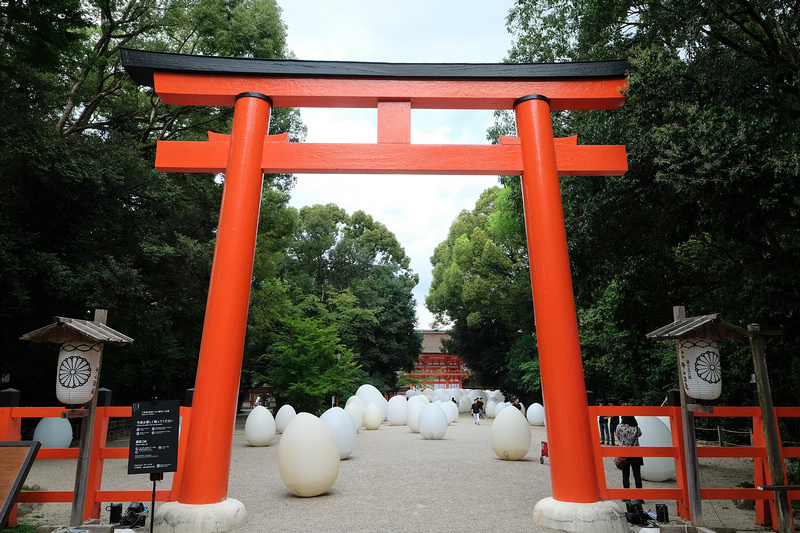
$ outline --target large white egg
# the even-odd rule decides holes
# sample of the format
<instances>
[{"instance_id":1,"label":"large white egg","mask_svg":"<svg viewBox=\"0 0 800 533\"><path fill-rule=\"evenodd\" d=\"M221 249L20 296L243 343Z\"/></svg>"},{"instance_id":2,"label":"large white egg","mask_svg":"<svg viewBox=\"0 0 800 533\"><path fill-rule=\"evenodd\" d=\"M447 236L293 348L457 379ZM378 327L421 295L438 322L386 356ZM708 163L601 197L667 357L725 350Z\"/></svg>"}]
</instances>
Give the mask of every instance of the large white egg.
<instances>
[{"instance_id":1,"label":"large white egg","mask_svg":"<svg viewBox=\"0 0 800 533\"><path fill-rule=\"evenodd\" d=\"M640 416L635 418L643 434L639 438L639 446L666 447L672 447L672 441L670 429L658 417ZM641 472L642 478L649 481L658 482L665 481L675 478L675 472L674 459L667 457L645 457L644 464L641 468Z\"/></svg>"},{"instance_id":2,"label":"large white egg","mask_svg":"<svg viewBox=\"0 0 800 533\"><path fill-rule=\"evenodd\" d=\"M64 418L46 417L41 419L34 431L33 440L41 442L41 448L69 448L73 437L73 431L69 420Z\"/></svg>"},{"instance_id":3,"label":"large white egg","mask_svg":"<svg viewBox=\"0 0 800 533\"><path fill-rule=\"evenodd\" d=\"M486 417L491 419L495 417L495 409L498 403L496 400L491 399L484 405L484 413Z\"/></svg>"},{"instance_id":4,"label":"large white egg","mask_svg":"<svg viewBox=\"0 0 800 533\"><path fill-rule=\"evenodd\" d=\"M370 403L375 403L380 410L382 417L381 422L386 418L387 405L387 401L377 388L368 384L364 384L359 387L356 393L365 403L365 408Z\"/></svg>"},{"instance_id":5,"label":"large white egg","mask_svg":"<svg viewBox=\"0 0 800 533\"><path fill-rule=\"evenodd\" d=\"M435 394L433 389L432 389L427 388L422 391L425 396L430 400L434 399Z\"/></svg>"},{"instance_id":6,"label":"large white egg","mask_svg":"<svg viewBox=\"0 0 800 533\"><path fill-rule=\"evenodd\" d=\"M278 433L282 433L291 421L297 414L294 408L291 405L287 404L281 407L278 411L275 417L276 431Z\"/></svg>"},{"instance_id":7,"label":"large white egg","mask_svg":"<svg viewBox=\"0 0 800 533\"><path fill-rule=\"evenodd\" d=\"M340 467L339 450L332 431L320 419L308 413L302 412L294 416L284 431L278 445L278 467L281 478L288 489L297 496L311 497L323 494L331 488L337 479Z\"/></svg>"},{"instance_id":8,"label":"large white egg","mask_svg":"<svg viewBox=\"0 0 800 533\"><path fill-rule=\"evenodd\" d=\"M497 399L500 403L505 401L505 397L503 393L500 390L490 391L490 396Z\"/></svg>"},{"instance_id":9,"label":"large white egg","mask_svg":"<svg viewBox=\"0 0 800 533\"><path fill-rule=\"evenodd\" d=\"M354 403L355 403L361 406L362 410L366 407L366 404L362 398L358 396L354 395L350 396L346 402L345 407L346 407Z\"/></svg>"},{"instance_id":10,"label":"large white egg","mask_svg":"<svg viewBox=\"0 0 800 533\"><path fill-rule=\"evenodd\" d=\"M405 396L394 396L388 401L387 408L387 419L390 424L399 426L407 424L408 408L408 403Z\"/></svg>"},{"instance_id":11,"label":"large white egg","mask_svg":"<svg viewBox=\"0 0 800 533\"><path fill-rule=\"evenodd\" d=\"M408 414L407 419L407 425L409 429L412 433L419 433L419 427L418 423L420 414L427 404L427 402L410 402Z\"/></svg>"},{"instance_id":12,"label":"large white egg","mask_svg":"<svg viewBox=\"0 0 800 533\"><path fill-rule=\"evenodd\" d=\"M276 435L276 425L275 420L270 411L263 406L258 405L248 415L245 424L244 432L245 438L250 445L258 447L266 446L270 444Z\"/></svg>"},{"instance_id":13,"label":"large white egg","mask_svg":"<svg viewBox=\"0 0 800 533\"><path fill-rule=\"evenodd\" d=\"M542 405L538 403L534 403L529 406L527 413L527 419L530 425L539 426L544 425L545 421L545 414L544 409Z\"/></svg>"},{"instance_id":14,"label":"large white egg","mask_svg":"<svg viewBox=\"0 0 800 533\"><path fill-rule=\"evenodd\" d=\"M357 429L352 417L343 409L339 407L332 407L326 411L320 416L320 420L327 425L333 434L338 446L340 459L346 459L352 452L355 448L357 439Z\"/></svg>"},{"instance_id":15,"label":"large white egg","mask_svg":"<svg viewBox=\"0 0 800 533\"><path fill-rule=\"evenodd\" d=\"M509 403L505 402L497 402L495 405L493 413L493 417L496 418L500 413L503 410L510 405Z\"/></svg>"},{"instance_id":16,"label":"large white egg","mask_svg":"<svg viewBox=\"0 0 800 533\"><path fill-rule=\"evenodd\" d=\"M530 425L524 415L518 410L514 408L505 408L497 415L490 429L490 440L493 451L503 460L519 460L529 453L532 441Z\"/></svg>"},{"instance_id":17,"label":"large white egg","mask_svg":"<svg viewBox=\"0 0 800 533\"><path fill-rule=\"evenodd\" d=\"M460 413L465 413L470 412L472 403L467 395L463 395L459 400L459 404L458 408Z\"/></svg>"},{"instance_id":18,"label":"large white egg","mask_svg":"<svg viewBox=\"0 0 800 533\"><path fill-rule=\"evenodd\" d=\"M445 435L448 424L447 418L442 408L438 405L434 403L425 406L421 412L418 419L418 425L419 431L423 438L427 440L439 440Z\"/></svg>"},{"instance_id":19,"label":"large white egg","mask_svg":"<svg viewBox=\"0 0 800 533\"><path fill-rule=\"evenodd\" d=\"M458 417L459 412L457 406L451 401L446 401L441 403L441 407L444 411L448 421L448 424L453 423Z\"/></svg>"},{"instance_id":20,"label":"large white egg","mask_svg":"<svg viewBox=\"0 0 800 533\"><path fill-rule=\"evenodd\" d=\"M358 403L351 403L344 408L345 412L352 418L357 430L363 427L363 418L364 408Z\"/></svg>"},{"instance_id":21,"label":"large white egg","mask_svg":"<svg viewBox=\"0 0 800 533\"><path fill-rule=\"evenodd\" d=\"M378 406L374 402L370 402L365 409L363 415L363 425L368 430L375 430L379 429L383 420L383 416Z\"/></svg>"}]
</instances>

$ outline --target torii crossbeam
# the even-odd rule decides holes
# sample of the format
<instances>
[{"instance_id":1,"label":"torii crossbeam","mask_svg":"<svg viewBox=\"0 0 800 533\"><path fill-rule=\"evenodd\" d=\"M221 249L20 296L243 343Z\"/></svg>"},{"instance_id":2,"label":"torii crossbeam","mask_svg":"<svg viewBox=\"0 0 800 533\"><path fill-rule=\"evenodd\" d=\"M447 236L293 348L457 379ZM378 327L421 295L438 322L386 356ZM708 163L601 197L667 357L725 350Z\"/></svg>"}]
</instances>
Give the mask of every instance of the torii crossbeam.
<instances>
[{"instance_id":1,"label":"torii crossbeam","mask_svg":"<svg viewBox=\"0 0 800 533\"><path fill-rule=\"evenodd\" d=\"M161 171L224 172L226 176L197 373L186 457L176 478L179 503L190 507L228 505L229 521L221 525L217 512L216 530L237 528L244 514L227 495L231 451L261 193L263 173L471 174L521 175L544 402L548 430L553 498L537 503L536 522L565 529L565 512L577 523L591 522L593 531L617 531L625 522L618 507L615 515L601 500L592 443L559 184L559 175L623 175L627 169L625 146L580 146L575 138L553 139L550 110L617 109L624 101L626 63L622 61L583 63L527 64L406 64L240 59L147 52L123 49L123 66L138 84L152 87L165 104L236 107L231 135L210 134L205 142L158 141L156 167ZM376 144L291 143L285 135L267 136L271 107L377 108L378 132ZM410 143L411 109L458 109L515 110L518 138L503 137L498 145L419 145ZM584 505L582 512L565 511L563 505ZM155 518L162 526L170 520ZM201 527L197 518L186 518Z\"/></svg>"}]
</instances>

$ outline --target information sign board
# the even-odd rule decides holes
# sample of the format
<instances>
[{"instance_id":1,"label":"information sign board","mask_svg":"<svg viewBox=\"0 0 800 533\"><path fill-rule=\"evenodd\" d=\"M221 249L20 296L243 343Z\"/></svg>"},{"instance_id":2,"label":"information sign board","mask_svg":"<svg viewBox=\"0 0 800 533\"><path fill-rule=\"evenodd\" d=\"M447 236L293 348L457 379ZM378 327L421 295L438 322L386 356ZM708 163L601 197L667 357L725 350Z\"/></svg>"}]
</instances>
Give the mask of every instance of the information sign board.
<instances>
[{"instance_id":1,"label":"information sign board","mask_svg":"<svg viewBox=\"0 0 800 533\"><path fill-rule=\"evenodd\" d=\"M29 472L40 446L40 441L0 441L0 501L2 505L0 512L0 530L1 532L7 523L9 513L14 505L25 480Z\"/></svg>"},{"instance_id":2,"label":"information sign board","mask_svg":"<svg viewBox=\"0 0 800 533\"><path fill-rule=\"evenodd\" d=\"M180 421L180 403L177 399L168 401L154 401L134 403L132 407L130 442L129 449L128 474L173 472L177 471L179 425Z\"/></svg>"}]
</instances>

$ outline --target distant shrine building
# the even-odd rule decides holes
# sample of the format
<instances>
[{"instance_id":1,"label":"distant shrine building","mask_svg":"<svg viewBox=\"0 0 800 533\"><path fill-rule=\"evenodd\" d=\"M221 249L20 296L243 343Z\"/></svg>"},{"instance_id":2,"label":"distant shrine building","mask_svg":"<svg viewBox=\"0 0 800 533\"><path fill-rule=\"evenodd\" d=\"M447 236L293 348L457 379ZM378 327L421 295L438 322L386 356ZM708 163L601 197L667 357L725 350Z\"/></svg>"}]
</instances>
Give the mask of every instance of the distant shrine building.
<instances>
[{"instance_id":1,"label":"distant shrine building","mask_svg":"<svg viewBox=\"0 0 800 533\"><path fill-rule=\"evenodd\" d=\"M426 387L435 389L462 388L468 375L464 362L457 356L444 353L442 347L442 341L451 338L448 334L442 331L428 330L417 330L423 338L422 352L411 375L423 381Z\"/></svg>"}]
</instances>

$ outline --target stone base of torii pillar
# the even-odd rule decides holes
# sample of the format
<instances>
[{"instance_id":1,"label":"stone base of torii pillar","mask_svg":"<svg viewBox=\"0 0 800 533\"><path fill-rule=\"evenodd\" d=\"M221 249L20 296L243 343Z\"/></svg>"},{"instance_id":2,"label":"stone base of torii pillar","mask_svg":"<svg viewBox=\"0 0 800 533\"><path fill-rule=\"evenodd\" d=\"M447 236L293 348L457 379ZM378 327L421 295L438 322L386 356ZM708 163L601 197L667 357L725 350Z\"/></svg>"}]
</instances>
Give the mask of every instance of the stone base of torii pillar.
<instances>
[{"instance_id":1,"label":"stone base of torii pillar","mask_svg":"<svg viewBox=\"0 0 800 533\"><path fill-rule=\"evenodd\" d=\"M228 498L216 504L205 504L197 505L180 503L176 501L166 502L157 506L153 518L154 533L207 533L228 532L241 527L245 524L247 515L244 504L234 498Z\"/></svg>"},{"instance_id":2,"label":"stone base of torii pillar","mask_svg":"<svg viewBox=\"0 0 800 533\"><path fill-rule=\"evenodd\" d=\"M574 533L629 533L630 529L623 512L615 502L605 501L590 503L578 503L558 501L552 498L544 498L535 505L533 515L535 524L558 530Z\"/></svg>"}]
</instances>

